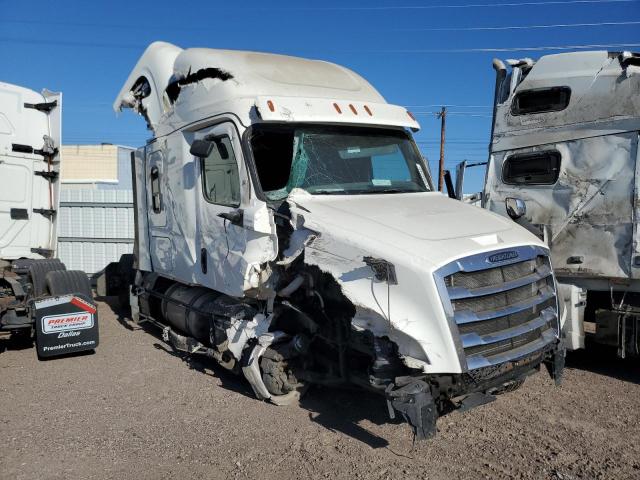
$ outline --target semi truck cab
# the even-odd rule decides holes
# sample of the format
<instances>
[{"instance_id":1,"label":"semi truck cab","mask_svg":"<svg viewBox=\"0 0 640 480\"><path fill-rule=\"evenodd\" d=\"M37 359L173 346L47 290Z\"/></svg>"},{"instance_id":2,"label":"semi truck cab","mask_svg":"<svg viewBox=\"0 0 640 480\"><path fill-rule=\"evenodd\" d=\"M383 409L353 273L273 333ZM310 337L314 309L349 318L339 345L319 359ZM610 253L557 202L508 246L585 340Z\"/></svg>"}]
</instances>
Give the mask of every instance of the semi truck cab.
<instances>
[{"instance_id":1,"label":"semi truck cab","mask_svg":"<svg viewBox=\"0 0 640 480\"><path fill-rule=\"evenodd\" d=\"M640 112L640 56L630 52L589 51L549 55L536 60L493 61L496 72L495 102L490 154L482 203L485 208L511 218L537 235L550 248L552 264L558 278L566 347L570 349L584 348L586 339L616 347L621 357L640 354L640 252L638 248L638 187Z\"/></svg>"},{"instance_id":2,"label":"semi truck cab","mask_svg":"<svg viewBox=\"0 0 640 480\"><path fill-rule=\"evenodd\" d=\"M226 368L246 376L257 397L280 405L295 402L309 385L355 385L380 393L392 415L403 415L420 439L434 435L437 417L457 408L469 408L494 400L494 395L517 387L544 364L559 383L564 361L553 272L545 243L504 217L450 199L434 191L428 168L410 134L420 126L407 109L389 104L364 78L341 66L320 61L262 53L198 48L184 49L158 41L147 48L116 97L114 110L130 108L144 117L154 137L133 156L136 212L135 279L130 302L134 319L159 325L167 342L185 353L209 355Z\"/></svg>"},{"instance_id":3,"label":"semi truck cab","mask_svg":"<svg viewBox=\"0 0 640 480\"><path fill-rule=\"evenodd\" d=\"M98 346L98 316L87 274L80 271L67 271L65 265L56 257L59 190L62 94L44 90L39 93L24 87L0 82L0 338L20 339L35 343L38 356L44 358L93 350Z\"/></svg>"}]
</instances>

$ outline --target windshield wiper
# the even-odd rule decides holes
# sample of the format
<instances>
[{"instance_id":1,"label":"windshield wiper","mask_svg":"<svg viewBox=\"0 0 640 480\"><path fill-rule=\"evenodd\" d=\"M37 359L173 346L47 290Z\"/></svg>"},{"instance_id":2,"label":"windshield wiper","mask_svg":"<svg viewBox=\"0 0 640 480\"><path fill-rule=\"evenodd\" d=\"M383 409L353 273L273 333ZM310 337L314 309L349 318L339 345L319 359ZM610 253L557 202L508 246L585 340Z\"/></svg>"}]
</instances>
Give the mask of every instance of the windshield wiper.
<instances>
[{"instance_id":1,"label":"windshield wiper","mask_svg":"<svg viewBox=\"0 0 640 480\"><path fill-rule=\"evenodd\" d=\"M350 193L344 190L330 189L317 189L319 190L308 191L313 195L332 195Z\"/></svg>"},{"instance_id":2,"label":"windshield wiper","mask_svg":"<svg viewBox=\"0 0 640 480\"><path fill-rule=\"evenodd\" d=\"M416 190L411 190L395 188L387 188L383 189L367 189L351 191L348 193L361 194L377 194L398 193L416 193L420 191Z\"/></svg>"}]
</instances>

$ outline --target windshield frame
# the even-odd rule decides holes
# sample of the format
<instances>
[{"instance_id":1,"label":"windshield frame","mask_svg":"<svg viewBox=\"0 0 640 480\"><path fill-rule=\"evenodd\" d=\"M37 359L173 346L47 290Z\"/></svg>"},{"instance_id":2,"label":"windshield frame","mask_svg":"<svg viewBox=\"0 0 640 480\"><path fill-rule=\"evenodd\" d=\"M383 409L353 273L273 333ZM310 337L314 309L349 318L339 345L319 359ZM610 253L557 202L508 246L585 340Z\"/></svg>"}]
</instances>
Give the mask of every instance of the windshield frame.
<instances>
[{"instance_id":1,"label":"windshield frame","mask_svg":"<svg viewBox=\"0 0 640 480\"><path fill-rule=\"evenodd\" d=\"M374 132L379 135L390 134L403 136L409 143L410 147L413 151L419 164L423 170L429 192L435 191L431 174L426 161L410 133L402 127L380 126L359 126L351 124L332 124L297 122L265 122L261 123L255 123L246 128L242 136L242 145L244 156L247 161L255 192L258 199L269 204L279 204L286 201L287 196L279 200L275 200L268 198L263 190L258 174L251 144L251 138L257 127L278 130L294 130L299 128L322 129L328 133L335 132L348 132L360 134L368 132ZM309 192L309 195L320 196L324 195ZM402 192L406 193L428 193L426 192ZM377 193L381 195L386 193Z\"/></svg>"}]
</instances>

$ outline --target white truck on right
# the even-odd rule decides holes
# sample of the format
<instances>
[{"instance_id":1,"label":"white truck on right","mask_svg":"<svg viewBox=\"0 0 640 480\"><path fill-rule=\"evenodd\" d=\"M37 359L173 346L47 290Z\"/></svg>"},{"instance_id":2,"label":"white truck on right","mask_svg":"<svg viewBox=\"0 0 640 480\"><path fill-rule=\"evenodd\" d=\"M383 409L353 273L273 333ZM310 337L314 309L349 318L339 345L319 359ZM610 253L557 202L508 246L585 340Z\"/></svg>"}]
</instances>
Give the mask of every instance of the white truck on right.
<instances>
[{"instance_id":1,"label":"white truck on right","mask_svg":"<svg viewBox=\"0 0 640 480\"><path fill-rule=\"evenodd\" d=\"M552 263L558 281L566 347L570 349L584 348L586 338L595 342L617 347L618 355L624 357L640 354L640 232L638 228L640 209L640 165L638 148L640 125L640 55L627 52L587 51L544 56L536 61L529 59L501 61L495 59L496 80L491 145L482 201L482 207L509 217L538 235L550 247Z\"/></svg>"}]
</instances>

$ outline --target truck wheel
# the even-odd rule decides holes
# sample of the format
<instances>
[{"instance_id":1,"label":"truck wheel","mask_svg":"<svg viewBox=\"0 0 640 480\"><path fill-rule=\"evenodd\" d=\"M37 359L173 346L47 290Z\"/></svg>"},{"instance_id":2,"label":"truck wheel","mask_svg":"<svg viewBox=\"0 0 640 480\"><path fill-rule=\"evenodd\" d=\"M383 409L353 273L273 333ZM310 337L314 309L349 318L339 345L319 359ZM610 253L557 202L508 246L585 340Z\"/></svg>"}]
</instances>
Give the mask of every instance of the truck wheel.
<instances>
[{"instance_id":1,"label":"truck wheel","mask_svg":"<svg viewBox=\"0 0 640 480\"><path fill-rule=\"evenodd\" d=\"M84 294L89 298L93 298L90 284L86 274L82 271L52 271L46 274L46 285L49 295L56 296L68 294Z\"/></svg>"},{"instance_id":2,"label":"truck wheel","mask_svg":"<svg viewBox=\"0 0 640 480\"><path fill-rule=\"evenodd\" d=\"M65 265L58 259L47 259L45 260L35 260L30 266L29 271L31 282L33 286L32 293L33 296L38 297L47 293L46 277L49 272L58 271L65 271L66 269Z\"/></svg>"},{"instance_id":3,"label":"truck wheel","mask_svg":"<svg viewBox=\"0 0 640 480\"><path fill-rule=\"evenodd\" d=\"M271 395L270 401L276 405L283 406L297 404L302 396L308 389L306 382L297 379L291 370L287 361L276 351L269 348L262 358L260 363L263 381L267 389Z\"/></svg>"}]
</instances>

